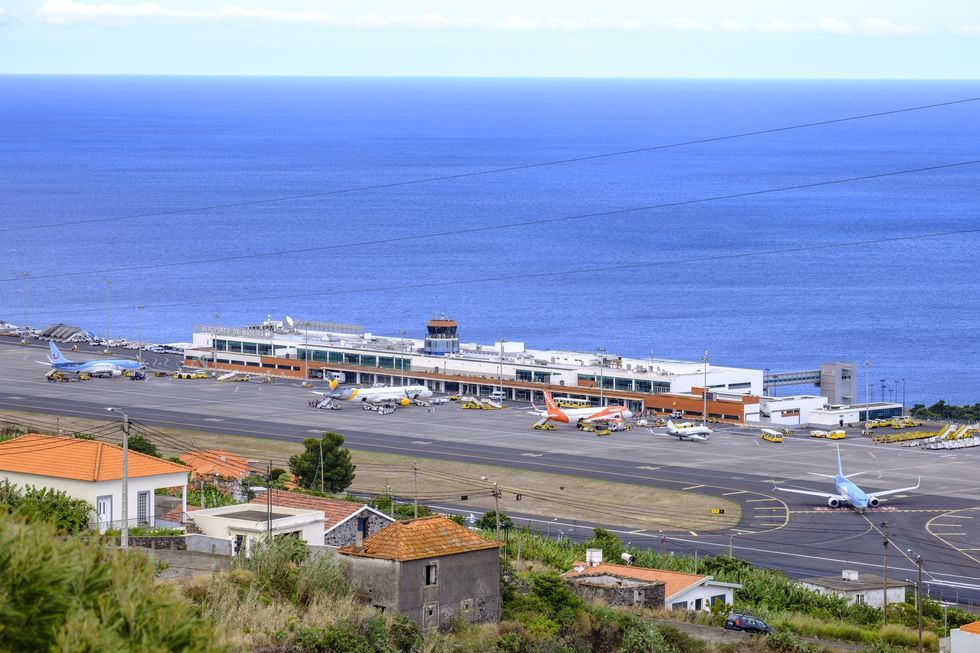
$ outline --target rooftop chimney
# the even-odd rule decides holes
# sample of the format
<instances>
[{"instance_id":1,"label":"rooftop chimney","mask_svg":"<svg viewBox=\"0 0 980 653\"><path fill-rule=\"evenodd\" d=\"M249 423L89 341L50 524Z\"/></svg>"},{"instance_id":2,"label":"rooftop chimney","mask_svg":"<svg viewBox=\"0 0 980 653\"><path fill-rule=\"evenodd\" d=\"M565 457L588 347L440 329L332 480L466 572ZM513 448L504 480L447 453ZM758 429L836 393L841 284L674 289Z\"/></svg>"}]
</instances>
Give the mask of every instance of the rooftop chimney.
<instances>
[{"instance_id":1,"label":"rooftop chimney","mask_svg":"<svg viewBox=\"0 0 980 653\"><path fill-rule=\"evenodd\" d=\"M597 566L602 563L603 553L601 549L586 549L586 564L591 567Z\"/></svg>"}]
</instances>

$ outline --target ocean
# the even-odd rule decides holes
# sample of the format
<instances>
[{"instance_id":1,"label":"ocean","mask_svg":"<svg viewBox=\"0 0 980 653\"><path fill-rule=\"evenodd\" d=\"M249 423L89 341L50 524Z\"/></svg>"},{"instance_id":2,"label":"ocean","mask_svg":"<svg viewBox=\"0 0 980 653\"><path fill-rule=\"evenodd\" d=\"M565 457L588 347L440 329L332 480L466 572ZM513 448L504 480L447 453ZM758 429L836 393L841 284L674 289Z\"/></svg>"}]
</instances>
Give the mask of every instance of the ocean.
<instances>
[{"instance_id":1,"label":"ocean","mask_svg":"<svg viewBox=\"0 0 980 653\"><path fill-rule=\"evenodd\" d=\"M360 324L370 332L422 336L426 320L441 313L458 319L463 341L523 340L530 347L606 350L624 355L695 359L708 350L713 363L784 371L814 368L823 360L870 361L873 398L901 399L903 378L908 402L980 402L980 277L977 233L894 241L898 236L980 229L980 165L580 219L556 219L980 159L980 102L764 135L422 183L392 184L654 146L979 96L978 82L90 77L0 77L0 319L23 323L25 301L31 324L71 323L101 335L106 331L107 286L109 336L187 342L196 323L246 324L283 316ZM856 241L866 244L820 249L807 247ZM472 231L479 228L532 221L539 224Z\"/></svg>"}]
</instances>

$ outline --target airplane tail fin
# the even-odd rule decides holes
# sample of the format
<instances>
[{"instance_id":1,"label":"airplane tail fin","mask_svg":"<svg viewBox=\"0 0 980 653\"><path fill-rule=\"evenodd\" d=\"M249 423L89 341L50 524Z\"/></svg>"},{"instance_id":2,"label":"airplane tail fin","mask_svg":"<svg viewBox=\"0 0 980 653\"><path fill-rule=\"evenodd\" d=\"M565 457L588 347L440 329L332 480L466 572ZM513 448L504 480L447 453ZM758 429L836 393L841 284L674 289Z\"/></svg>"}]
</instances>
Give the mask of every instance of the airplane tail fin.
<instances>
[{"instance_id":1,"label":"airplane tail fin","mask_svg":"<svg viewBox=\"0 0 980 653\"><path fill-rule=\"evenodd\" d=\"M676 430L676 426L674 424L672 420L667 420L667 425L668 429L673 430L671 431Z\"/></svg>"},{"instance_id":2,"label":"airplane tail fin","mask_svg":"<svg viewBox=\"0 0 980 653\"><path fill-rule=\"evenodd\" d=\"M52 339L49 343L49 353L48 360L53 364L70 363L71 361L67 360L61 353L59 349Z\"/></svg>"},{"instance_id":3,"label":"airplane tail fin","mask_svg":"<svg viewBox=\"0 0 980 653\"><path fill-rule=\"evenodd\" d=\"M838 444L836 448L837 456L837 472L838 476L843 477L841 458L839 446Z\"/></svg>"},{"instance_id":4,"label":"airplane tail fin","mask_svg":"<svg viewBox=\"0 0 980 653\"><path fill-rule=\"evenodd\" d=\"M544 391L543 393L545 401L547 411L550 413L559 411L558 407L555 403L549 391Z\"/></svg>"},{"instance_id":5,"label":"airplane tail fin","mask_svg":"<svg viewBox=\"0 0 980 653\"><path fill-rule=\"evenodd\" d=\"M331 378L328 382L328 384L331 390L335 390L337 388L338 384L338 383L337 379Z\"/></svg>"}]
</instances>

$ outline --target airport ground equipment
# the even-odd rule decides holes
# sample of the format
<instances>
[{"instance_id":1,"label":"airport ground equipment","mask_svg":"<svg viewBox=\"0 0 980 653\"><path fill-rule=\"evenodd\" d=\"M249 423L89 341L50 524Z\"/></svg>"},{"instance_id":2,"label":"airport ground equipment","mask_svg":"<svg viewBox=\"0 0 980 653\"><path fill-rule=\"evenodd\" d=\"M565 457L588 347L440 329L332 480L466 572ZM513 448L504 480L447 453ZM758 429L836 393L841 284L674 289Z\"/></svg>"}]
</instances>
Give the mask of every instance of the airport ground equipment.
<instances>
[{"instance_id":1,"label":"airport ground equipment","mask_svg":"<svg viewBox=\"0 0 980 653\"><path fill-rule=\"evenodd\" d=\"M783 434L778 432L765 431L761 433L761 439L768 442L775 443L784 443L784 438Z\"/></svg>"},{"instance_id":2,"label":"airport ground equipment","mask_svg":"<svg viewBox=\"0 0 980 653\"><path fill-rule=\"evenodd\" d=\"M173 374L173 378L178 379L204 379L208 378L208 374L201 372L177 372Z\"/></svg>"},{"instance_id":3,"label":"airport ground equipment","mask_svg":"<svg viewBox=\"0 0 980 653\"><path fill-rule=\"evenodd\" d=\"M537 430L542 430L553 431L557 430L557 426L554 424L545 420L540 420L535 422L531 424L532 429Z\"/></svg>"},{"instance_id":4,"label":"airport ground equipment","mask_svg":"<svg viewBox=\"0 0 980 653\"><path fill-rule=\"evenodd\" d=\"M903 442L910 442L918 440L929 440L932 438L942 439L955 428L951 425L942 428L938 431L904 431L896 433L880 433L872 435L872 442L876 444L887 444Z\"/></svg>"}]
</instances>

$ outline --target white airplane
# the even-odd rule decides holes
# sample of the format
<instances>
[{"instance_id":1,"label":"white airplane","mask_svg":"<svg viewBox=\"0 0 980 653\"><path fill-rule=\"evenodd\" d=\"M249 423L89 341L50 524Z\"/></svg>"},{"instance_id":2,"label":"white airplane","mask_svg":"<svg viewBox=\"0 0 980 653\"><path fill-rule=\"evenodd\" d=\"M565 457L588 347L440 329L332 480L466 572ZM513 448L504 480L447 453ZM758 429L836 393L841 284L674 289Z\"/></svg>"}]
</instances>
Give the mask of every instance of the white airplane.
<instances>
[{"instance_id":1,"label":"white airplane","mask_svg":"<svg viewBox=\"0 0 980 653\"><path fill-rule=\"evenodd\" d=\"M351 401L356 401L373 404L388 404L406 406L410 405L413 400L426 399L432 396L432 391L424 386L420 385L398 386L386 386L367 388L345 388L337 391L338 382L332 379L329 383L331 393L313 392L317 395L324 398L315 407L322 408L329 407L334 400Z\"/></svg>"},{"instance_id":2,"label":"white airplane","mask_svg":"<svg viewBox=\"0 0 980 653\"><path fill-rule=\"evenodd\" d=\"M65 358L52 339L49 343L48 363L41 363L49 365L55 370L74 374L87 373L93 376L120 376L124 370L136 370L143 369L143 364L135 360L129 359L98 359L81 362L71 361Z\"/></svg>"},{"instance_id":3,"label":"white airplane","mask_svg":"<svg viewBox=\"0 0 980 653\"><path fill-rule=\"evenodd\" d=\"M543 391L546 404L546 410L540 410L531 402L535 410L528 412L541 418L533 426L539 426L549 421L572 424L581 421L585 422L608 421L619 421L632 418L632 412L622 406L608 406L600 408L595 407L567 409L559 407L554 401L549 391Z\"/></svg>"},{"instance_id":4,"label":"white airplane","mask_svg":"<svg viewBox=\"0 0 980 653\"><path fill-rule=\"evenodd\" d=\"M676 437L683 441L707 441L709 437L713 432L712 429L704 425L699 425L684 423L676 426L672 420L668 420L666 434L672 436ZM648 429L652 433L656 434L652 429Z\"/></svg>"},{"instance_id":5,"label":"white airplane","mask_svg":"<svg viewBox=\"0 0 980 653\"><path fill-rule=\"evenodd\" d=\"M834 479L836 493L827 493L815 491L778 487L774 489L786 492L816 496L824 498L830 507L835 508L845 504L862 513L869 507L877 507L880 503L880 497L915 490L920 487L921 477L915 486L875 492L868 494L851 481L843 474L842 469L839 446L837 446L837 463L838 467L836 476L830 475L811 473L815 475ZM852 476L858 475L864 472L856 472Z\"/></svg>"}]
</instances>

